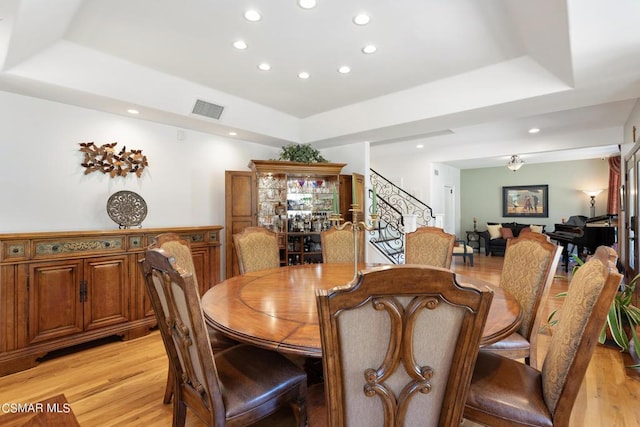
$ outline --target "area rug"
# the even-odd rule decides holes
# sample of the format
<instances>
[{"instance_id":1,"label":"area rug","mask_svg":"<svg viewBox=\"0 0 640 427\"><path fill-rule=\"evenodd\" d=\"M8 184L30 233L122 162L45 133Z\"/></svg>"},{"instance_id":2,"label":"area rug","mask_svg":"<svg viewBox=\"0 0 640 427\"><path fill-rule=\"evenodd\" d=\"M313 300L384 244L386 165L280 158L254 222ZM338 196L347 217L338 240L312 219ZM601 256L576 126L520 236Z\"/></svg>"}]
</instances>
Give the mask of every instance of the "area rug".
<instances>
[{"instance_id":1,"label":"area rug","mask_svg":"<svg viewBox=\"0 0 640 427\"><path fill-rule=\"evenodd\" d=\"M4 427L78 427L80 426L64 394L61 394L39 402L2 402L0 421L0 425Z\"/></svg>"}]
</instances>

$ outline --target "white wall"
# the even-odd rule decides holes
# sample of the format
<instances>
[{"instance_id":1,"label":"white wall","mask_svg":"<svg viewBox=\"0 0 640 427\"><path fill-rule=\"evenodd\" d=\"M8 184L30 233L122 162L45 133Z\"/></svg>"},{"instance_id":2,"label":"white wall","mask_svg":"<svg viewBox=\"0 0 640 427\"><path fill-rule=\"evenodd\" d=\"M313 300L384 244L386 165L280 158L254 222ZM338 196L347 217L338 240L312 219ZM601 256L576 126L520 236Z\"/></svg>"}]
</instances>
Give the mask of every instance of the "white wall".
<instances>
[{"instance_id":1,"label":"white wall","mask_svg":"<svg viewBox=\"0 0 640 427\"><path fill-rule=\"evenodd\" d=\"M146 121L141 117L115 115L0 91L0 233L20 232L117 229L118 225L111 220L106 211L106 204L110 195L119 190L135 191L145 199L149 211L142 227L225 225L225 170L247 170L250 159L276 159L280 153L280 147L269 147L232 138L226 138ZM141 149L150 164L140 178L133 176L111 178L97 171L85 176L81 164L85 156L79 150L81 142L93 142L97 145L118 142L116 148ZM333 162L348 163L343 173L366 173L368 169L368 142L323 150L323 155ZM178 139L179 130L184 136L183 140ZM226 256L222 245L222 257ZM221 235L224 244L224 231Z\"/></svg>"},{"instance_id":2,"label":"white wall","mask_svg":"<svg viewBox=\"0 0 640 427\"><path fill-rule=\"evenodd\" d=\"M224 225L224 170L248 170L249 159L277 158L280 149L211 135L188 130L184 130L185 140L178 141L177 128L125 116L114 115L77 107L4 92L0 92L0 157L2 164L0 171L0 232L54 231L61 230L116 229L117 225L108 217L106 210L107 199L113 193L122 189L136 192L144 198L148 207L148 215L143 223L144 227ZM117 149L125 146L130 149L142 149L150 164L140 179L134 176L111 178L99 172L85 176L79 143L92 141L98 145L118 141Z\"/></svg>"}]
</instances>

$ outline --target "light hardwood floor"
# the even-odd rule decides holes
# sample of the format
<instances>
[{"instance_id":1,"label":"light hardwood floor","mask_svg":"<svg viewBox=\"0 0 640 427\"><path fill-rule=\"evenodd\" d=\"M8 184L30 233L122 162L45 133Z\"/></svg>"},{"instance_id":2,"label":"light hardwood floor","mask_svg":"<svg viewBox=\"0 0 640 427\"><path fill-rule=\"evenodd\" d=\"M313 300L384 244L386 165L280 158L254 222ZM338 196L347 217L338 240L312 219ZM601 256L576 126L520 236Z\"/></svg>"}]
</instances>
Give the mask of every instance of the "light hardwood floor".
<instances>
[{"instance_id":1,"label":"light hardwood floor","mask_svg":"<svg viewBox=\"0 0 640 427\"><path fill-rule=\"evenodd\" d=\"M112 342L49 360L32 369L0 378L0 403L34 403L61 393L65 395L81 426L171 426L172 406L161 404L166 380L167 359L158 331L145 337L125 342ZM640 380L627 376L622 356L616 349L598 345L574 408L571 427L598 426L635 427L640 426ZM502 263L502 257L487 257L475 254L475 267L464 266L461 259L454 257L453 269L467 275L472 275L497 284ZM567 287L566 277L556 277L547 306L548 310L558 307L562 300L553 296ZM263 426L283 426L294 425L288 413L282 413L260 423ZM187 426L202 426L201 422L189 412L187 420ZM541 344L539 351L544 354L549 336L543 333L540 338ZM559 268L558 275L565 276Z\"/></svg>"}]
</instances>

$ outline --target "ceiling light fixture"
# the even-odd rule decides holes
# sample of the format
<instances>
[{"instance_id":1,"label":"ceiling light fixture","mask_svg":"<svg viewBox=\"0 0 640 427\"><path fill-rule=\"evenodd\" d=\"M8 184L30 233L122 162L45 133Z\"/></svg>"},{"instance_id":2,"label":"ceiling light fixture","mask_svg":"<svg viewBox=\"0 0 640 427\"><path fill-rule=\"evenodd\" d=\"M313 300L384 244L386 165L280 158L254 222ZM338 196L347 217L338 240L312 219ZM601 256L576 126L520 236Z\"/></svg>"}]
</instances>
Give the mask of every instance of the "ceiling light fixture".
<instances>
[{"instance_id":1,"label":"ceiling light fixture","mask_svg":"<svg viewBox=\"0 0 640 427\"><path fill-rule=\"evenodd\" d=\"M258 68L262 71L267 71L271 70L271 66L267 63L260 63L258 66Z\"/></svg>"},{"instance_id":2,"label":"ceiling light fixture","mask_svg":"<svg viewBox=\"0 0 640 427\"><path fill-rule=\"evenodd\" d=\"M517 155L512 155L509 161L506 166L507 166L507 168L514 172L520 169L524 163L524 161Z\"/></svg>"},{"instance_id":3,"label":"ceiling light fixture","mask_svg":"<svg viewBox=\"0 0 640 427\"><path fill-rule=\"evenodd\" d=\"M306 9L310 9L314 8L317 4L316 0L298 0L298 4L301 8Z\"/></svg>"},{"instance_id":4,"label":"ceiling light fixture","mask_svg":"<svg viewBox=\"0 0 640 427\"><path fill-rule=\"evenodd\" d=\"M243 50L247 48L249 46L242 40L238 40L233 43L233 45L234 47L239 50Z\"/></svg>"},{"instance_id":5,"label":"ceiling light fixture","mask_svg":"<svg viewBox=\"0 0 640 427\"><path fill-rule=\"evenodd\" d=\"M366 54L371 54L377 51L377 47L374 45L367 45L362 48L362 52Z\"/></svg>"},{"instance_id":6,"label":"ceiling light fixture","mask_svg":"<svg viewBox=\"0 0 640 427\"><path fill-rule=\"evenodd\" d=\"M135 115L139 114L139 111L135 109L128 109L127 112L131 114Z\"/></svg>"},{"instance_id":7,"label":"ceiling light fixture","mask_svg":"<svg viewBox=\"0 0 640 427\"><path fill-rule=\"evenodd\" d=\"M255 22L261 20L261 16L259 12L255 10L251 9L245 12L244 16L248 21Z\"/></svg>"},{"instance_id":8,"label":"ceiling light fixture","mask_svg":"<svg viewBox=\"0 0 640 427\"><path fill-rule=\"evenodd\" d=\"M338 68L338 72L342 74L346 74L350 73L351 70L349 66L348 66L345 65Z\"/></svg>"},{"instance_id":9,"label":"ceiling light fixture","mask_svg":"<svg viewBox=\"0 0 640 427\"><path fill-rule=\"evenodd\" d=\"M416 148L420 149L425 147L424 146L423 144L419 144L415 146L417 147Z\"/></svg>"},{"instance_id":10,"label":"ceiling light fixture","mask_svg":"<svg viewBox=\"0 0 640 427\"><path fill-rule=\"evenodd\" d=\"M532 128L528 130L528 133L532 134L536 134L536 133L540 132L540 129L538 128Z\"/></svg>"},{"instance_id":11,"label":"ceiling light fixture","mask_svg":"<svg viewBox=\"0 0 640 427\"><path fill-rule=\"evenodd\" d=\"M308 79L310 76L311 75L307 72L300 72L298 75L299 78L302 79Z\"/></svg>"},{"instance_id":12,"label":"ceiling light fixture","mask_svg":"<svg viewBox=\"0 0 640 427\"><path fill-rule=\"evenodd\" d=\"M366 14L362 13L355 16L353 19L354 24L361 26L366 25L370 22L370 17Z\"/></svg>"},{"instance_id":13,"label":"ceiling light fixture","mask_svg":"<svg viewBox=\"0 0 640 427\"><path fill-rule=\"evenodd\" d=\"M231 131L227 134L231 136L236 136L237 134L236 132L232 131Z\"/></svg>"}]
</instances>

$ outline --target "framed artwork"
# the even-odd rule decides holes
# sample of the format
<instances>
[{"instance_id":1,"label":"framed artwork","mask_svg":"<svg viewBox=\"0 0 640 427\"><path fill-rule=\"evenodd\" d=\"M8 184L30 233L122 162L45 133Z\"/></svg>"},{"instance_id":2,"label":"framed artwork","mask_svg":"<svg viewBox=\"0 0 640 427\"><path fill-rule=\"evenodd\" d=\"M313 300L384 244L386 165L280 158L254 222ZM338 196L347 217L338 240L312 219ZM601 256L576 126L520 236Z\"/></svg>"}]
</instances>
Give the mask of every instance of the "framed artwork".
<instances>
[{"instance_id":1,"label":"framed artwork","mask_svg":"<svg viewBox=\"0 0 640 427\"><path fill-rule=\"evenodd\" d=\"M529 186L503 186L503 195L502 199L503 207L503 217L549 217L548 204L548 185L531 185Z\"/></svg>"}]
</instances>

